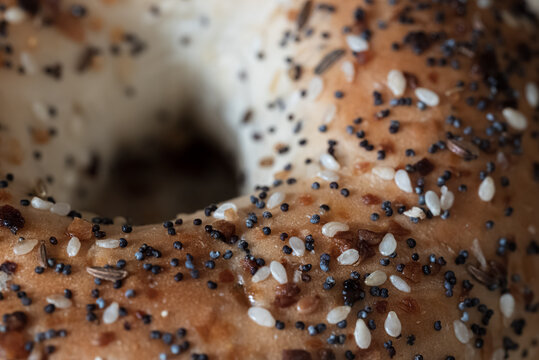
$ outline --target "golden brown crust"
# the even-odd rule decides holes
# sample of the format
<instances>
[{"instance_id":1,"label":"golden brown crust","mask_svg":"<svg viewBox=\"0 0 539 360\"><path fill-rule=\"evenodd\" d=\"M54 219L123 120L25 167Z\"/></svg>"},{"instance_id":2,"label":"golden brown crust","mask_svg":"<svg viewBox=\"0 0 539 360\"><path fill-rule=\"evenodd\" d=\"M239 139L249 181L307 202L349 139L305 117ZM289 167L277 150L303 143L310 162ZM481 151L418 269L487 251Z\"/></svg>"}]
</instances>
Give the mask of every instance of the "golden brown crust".
<instances>
[{"instance_id":1,"label":"golden brown crust","mask_svg":"<svg viewBox=\"0 0 539 360\"><path fill-rule=\"evenodd\" d=\"M356 359L537 358L539 292L537 227L539 227L537 106L532 107L526 98L526 84L537 83L537 21L520 7L478 9L474 3L465 5L452 1L431 4L423 10L419 3L403 1L393 5L335 1L314 4L303 12L299 42L289 47L294 60L295 51L317 44L305 32L314 27L314 37L327 30L330 35L324 46L312 50L320 60L334 48L347 50L319 76L324 82L319 104L337 106L337 114L323 131L318 131L320 120L310 119L302 134L309 141L302 150L294 150L294 164L303 164L308 157L318 164L318 157L329 149L340 168L334 172L340 176L333 187L328 181L303 177L294 167L275 176L285 181L254 193L256 204L279 191L285 198L273 209L257 207L246 197L234 200L237 210L228 212L224 221L202 211L182 217L182 224L134 226L131 231L118 224L96 226L86 221L21 205L20 200L27 199L21 180L6 181L7 188L0 190L0 287L7 278L0 308L4 317L0 334L0 358L17 359L29 356L65 359L175 358L172 345L180 345L181 354L206 354L211 359L335 359L355 356ZM418 204L420 198L413 188L408 194L392 180L383 180L372 171L381 165L392 170L405 169L414 189L422 178L422 194L434 190L438 200L443 185L454 195L454 204L440 216L431 216L434 208ZM112 266L124 259L127 274L116 290L111 280L96 284L86 268ZM391 69L408 75L404 96L412 102L412 106L391 106L390 100L394 98L386 79ZM366 286L365 276L377 270L398 276L412 289L409 293L400 291L388 280L379 286ZM280 285L273 277L254 283L252 275L273 261L283 264L288 280ZM370 28L369 50L352 55L345 36L362 34ZM357 318L364 317L372 338L367 349L360 349L354 336ZM47 258L56 259L53 267L40 267L40 242L26 255L16 255L17 247L44 240ZM327 315L335 306L352 305L346 326L327 323ZM415 86L435 91L440 103L419 110ZM507 108L517 108L527 120L526 129L515 129L501 113ZM248 317L250 307L267 308L274 319L265 328ZM384 323L390 311L395 311L403 329L396 338L386 332ZM69 308L47 308L47 297L72 292ZM382 255L378 246L387 232L396 238L395 256ZM495 193L491 201L478 194L484 176L494 179ZM340 265L337 259L345 250L357 249L360 261L354 265ZM303 66L296 87L308 89L315 66ZM97 246L97 240L125 238L128 246L110 249ZM500 298L508 293L516 303L508 318L501 313ZM117 302L125 313L109 325L104 320L105 309L117 314L111 304ZM311 2L296 2L288 27L295 35L297 14ZM327 23L310 24L305 14L329 12ZM297 237L306 245L305 255L294 256L290 238ZM68 242L75 236L81 241L80 252L68 257ZM330 235L324 225L335 221L350 228ZM341 70L343 61L351 62L355 70L352 83ZM454 331L461 323L470 339L466 345L458 340ZM123 272L98 270L104 278L125 276ZM402 212L422 207L412 219ZM373 104L373 91L379 92L381 104ZM177 335L177 329L186 328L186 337ZM414 149L415 156L406 156L406 149ZM376 116L388 108L390 116ZM2 167L10 156L1 155ZM329 270L320 260L329 259ZM365 17L355 11L360 5ZM399 44L399 50L392 50L393 43ZM439 65L427 66L431 60Z\"/></svg>"}]
</instances>

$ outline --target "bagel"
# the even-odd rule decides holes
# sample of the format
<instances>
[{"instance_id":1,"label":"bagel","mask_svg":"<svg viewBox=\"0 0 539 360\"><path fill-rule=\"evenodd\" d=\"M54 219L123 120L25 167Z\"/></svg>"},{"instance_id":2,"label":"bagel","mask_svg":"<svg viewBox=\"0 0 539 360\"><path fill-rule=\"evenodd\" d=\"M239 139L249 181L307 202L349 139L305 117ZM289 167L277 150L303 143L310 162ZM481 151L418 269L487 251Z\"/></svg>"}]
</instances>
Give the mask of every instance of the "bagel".
<instances>
[{"instance_id":1,"label":"bagel","mask_svg":"<svg viewBox=\"0 0 539 360\"><path fill-rule=\"evenodd\" d=\"M539 307L538 293L539 105L538 20L523 1L315 1L307 0L103 1L4 0L0 8L0 298L0 359L284 359L538 359ZM189 142L191 124L220 149L222 158L235 162L243 177L240 196L144 226L110 212L115 202L102 195L123 144L132 143L146 151L141 139L152 136L175 143ZM160 203L144 199L146 213L160 214ZM151 189L121 199L127 208ZM232 179L234 173L213 175L216 185ZM188 112L194 114L177 129L170 124ZM81 208L92 199L100 199L96 209Z\"/></svg>"}]
</instances>

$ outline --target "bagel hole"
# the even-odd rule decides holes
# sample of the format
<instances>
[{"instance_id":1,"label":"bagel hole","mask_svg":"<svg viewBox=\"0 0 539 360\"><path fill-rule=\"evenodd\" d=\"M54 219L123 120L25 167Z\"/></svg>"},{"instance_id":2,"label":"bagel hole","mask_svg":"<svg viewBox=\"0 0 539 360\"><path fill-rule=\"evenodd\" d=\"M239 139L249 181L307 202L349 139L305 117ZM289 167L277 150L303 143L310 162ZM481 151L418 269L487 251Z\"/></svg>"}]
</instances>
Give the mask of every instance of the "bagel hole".
<instances>
[{"instance_id":1,"label":"bagel hole","mask_svg":"<svg viewBox=\"0 0 539 360\"><path fill-rule=\"evenodd\" d=\"M234 153L224 148L218 139L213 139L201 129L196 127L197 119L191 115L153 135L138 140L120 144L112 159L105 183L100 188L96 196L87 196L82 207L89 209L101 216L112 217L119 215L124 216L131 224L138 225L161 222L166 219L173 219L180 213L190 213L214 203L238 196L241 188L241 177L236 165Z\"/></svg>"}]
</instances>

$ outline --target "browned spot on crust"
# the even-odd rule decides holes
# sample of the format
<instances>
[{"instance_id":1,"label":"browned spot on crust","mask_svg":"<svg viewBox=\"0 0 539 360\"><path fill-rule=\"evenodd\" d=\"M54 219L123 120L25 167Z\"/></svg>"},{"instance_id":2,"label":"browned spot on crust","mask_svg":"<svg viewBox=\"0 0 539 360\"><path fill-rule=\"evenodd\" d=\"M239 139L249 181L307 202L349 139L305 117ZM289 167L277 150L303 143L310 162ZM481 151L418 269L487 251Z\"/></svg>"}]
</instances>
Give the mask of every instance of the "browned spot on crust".
<instances>
[{"instance_id":1,"label":"browned spot on crust","mask_svg":"<svg viewBox=\"0 0 539 360\"><path fill-rule=\"evenodd\" d=\"M50 134L48 130L46 129L33 129L32 134L33 143L41 145L46 144L49 142L50 138Z\"/></svg>"},{"instance_id":2,"label":"browned spot on crust","mask_svg":"<svg viewBox=\"0 0 539 360\"><path fill-rule=\"evenodd\" d=\"M268 157L261 158L259 161L259 166L264 167L269 167L273 165L274 164L274 160L273 157L267 156Z\"/></svg>"},{"instance_id":3,"label":"browned spot on crust","mask_svg":"<svg viewBox=\"0 0 539 360\"><path fill-rule=\"evenodd\" d=\"M366 205L376 205L381 203L381 201L379 197L375 195L368 193L370 194L366 194L361 197L362 202Z\"/></svg>"},{"instance_id":4,"label":"browned spot on crust","mask_svg":"<svg viewBox=\"0 0 539 360\"><path fill-rule=\"evenodd\" d=\"M292 283L285 284L276 286L275 291L276 296L274 302L275 305L281 308L285 308L290 306L297 302L297 296L300 292L300 288L296 284Z\"/></svg>"},{"instance_id":5,"label":"browned spot on crust","mask_svg":"<svg viewBox=\"0 0 539 360\"><path fill-rule=\"evenodd\" d=\"M311 195L309 194L303 194L297 198L300 205L304 205L305 206L311 205L313 203L313 199Z\"/></svg>"},{"instance_id":6,"label":"browned spot on crust","mask_svg":"<svg viewBox=\"0 0 539 360\"><path fill-rule=\"evenodd\" d=\"M116 335L114 332L110 331L105 331L107 332L101 332L94 335L91 341L94 346L100 347L104 347L108 345L116 339Z\"/></svg>"}]
</instances>

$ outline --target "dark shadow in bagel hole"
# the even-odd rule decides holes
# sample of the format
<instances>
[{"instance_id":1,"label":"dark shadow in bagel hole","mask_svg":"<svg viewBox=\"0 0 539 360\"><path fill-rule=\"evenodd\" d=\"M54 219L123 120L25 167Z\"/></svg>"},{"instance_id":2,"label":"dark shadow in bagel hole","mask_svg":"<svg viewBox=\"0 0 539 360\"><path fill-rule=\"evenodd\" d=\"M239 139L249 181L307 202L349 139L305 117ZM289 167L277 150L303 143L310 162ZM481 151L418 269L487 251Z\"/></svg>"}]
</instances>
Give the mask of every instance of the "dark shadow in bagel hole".
<instances>
[{"instance_id":1,"label":"dark shadow in bagel hole","mask_svg":"<svg viewBox=\"0 0 539 360\"><path fill-rule=\"evenodd\" d=\"M136 142L121 145L114 158L106 184L97 196L87 206L102 216L112 217L118 215L125 216L133 225L156 223L175 218L178 213L187 213L202 209L208 205L237 196L241 185L233 156L197 129L189 125L193 121L182 121L181 124L156 136L148 137Z\"/></svg>"}]
</instances>

